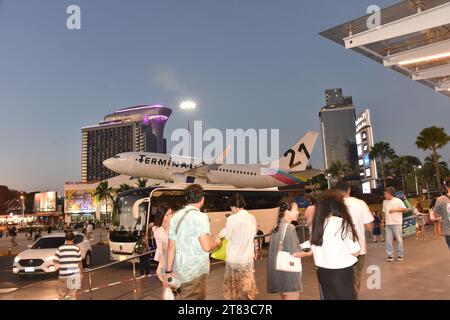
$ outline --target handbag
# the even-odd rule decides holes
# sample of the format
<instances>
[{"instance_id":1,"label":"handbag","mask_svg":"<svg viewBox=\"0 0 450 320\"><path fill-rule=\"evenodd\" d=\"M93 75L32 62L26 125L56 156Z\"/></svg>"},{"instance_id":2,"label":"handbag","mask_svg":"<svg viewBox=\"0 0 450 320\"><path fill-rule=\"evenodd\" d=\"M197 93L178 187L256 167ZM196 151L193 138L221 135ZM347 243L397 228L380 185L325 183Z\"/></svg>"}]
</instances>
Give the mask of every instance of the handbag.
<instances>
[{"instance_id":1,"label":"handbag","mask_svg":"<svg viewBox=\"0 0 450 320\"><path fill-rule=\"evenodd\" d=\"M226 252L228 241L227 239L223 238L221 240L221 246L218 250L214 251L211 255L211 257L217 260L220 260L225 261L226 259Z\"/></svg>"},{"instance_id":2,"label":"handbag","mask_svg":"<svg viewBox=\"0 0 450 320\"><path fill-rule=\"evenodd\" d=\"M289 252L283 251L282 251L286 233L288 227L288 223L285 228L281 238L280 239L277 255L276 260L276 270L278 271L289 272L294 272L298 273L303 271L302 270L301 258L293 257Z\"/></svg>"}]
</instances>

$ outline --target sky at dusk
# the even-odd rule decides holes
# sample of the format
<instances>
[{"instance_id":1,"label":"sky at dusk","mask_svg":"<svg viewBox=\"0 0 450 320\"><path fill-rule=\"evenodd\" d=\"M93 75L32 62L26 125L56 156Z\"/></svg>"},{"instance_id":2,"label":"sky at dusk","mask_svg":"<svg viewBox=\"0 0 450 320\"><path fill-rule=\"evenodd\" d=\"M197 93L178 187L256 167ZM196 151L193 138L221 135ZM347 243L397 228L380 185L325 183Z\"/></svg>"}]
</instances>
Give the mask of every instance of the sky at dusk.
<instances>
[{"instance_id":1,"label":"sky at dusk","mask_svg":"<svg viewBox=\"0 0 450 320\"><path fill-rule=\"evenodd\" d=\"M199 103L192 119L202 120L205 128L280 129L281 149L287 149L308 130L320 130L318 112L325 103L324 91L329 88L343 88L344 95L352 95L358 112L369 106L372 112L375 140L389 141L398 154L412 154L422 159L427 155L415 147L415 140L422 128L433 125L444 127L450 133L450 99L413 81L320 36L319 32L365 14L368 6L374 4L385 7L399 1L377 0L322 0L314 1L286 0L70 0L0 0L0 184L24 191L62 190L65 181L79 181L81 177L81 128L101 121L105 115L123 107L146 104L160 104L172 108L174 112L166 127L166 138L175 129L186 126L187 116L178 109L180 101L190 97ZM72 4L80 5L82 14L82 29L74 31L66 28L66 8ZM322 147L318 142L311 161L315 167L323 167ZM450 146L440 152L447 162L450 158Z\"/></svg>"}]
</instances>

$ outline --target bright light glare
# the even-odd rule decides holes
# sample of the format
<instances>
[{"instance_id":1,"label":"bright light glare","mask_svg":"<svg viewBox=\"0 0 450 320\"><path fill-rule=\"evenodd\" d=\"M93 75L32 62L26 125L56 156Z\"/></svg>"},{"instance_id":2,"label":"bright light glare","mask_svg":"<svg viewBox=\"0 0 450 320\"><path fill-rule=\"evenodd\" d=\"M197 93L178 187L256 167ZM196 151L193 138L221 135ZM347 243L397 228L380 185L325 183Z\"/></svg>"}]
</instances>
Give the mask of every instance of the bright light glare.
<instances>
[{"instance_id":1,"label":"bright light glare","mask_svg":"<svg viewBox=\"0 0 450 320\"><path fill-rule=\"evenodd\" d=\"M191 110L195 109L197 105L196 104L195 102L191 101L185 101L181 103L180 108L183 110Z\"/></svg>"},{"instance_id":2,"label":"bright light glare","mask_svg":"<svg viewBox=\"0 0 450 320\"><path fill-rule=\"evenodd\" d=\"M443 53L430 56L423 57L415 59L407 60L399 62L399 65L406 65L418 63L444 58L450 57L450 52L445 52L447 53Z\"/></svg>"}]
</instances>

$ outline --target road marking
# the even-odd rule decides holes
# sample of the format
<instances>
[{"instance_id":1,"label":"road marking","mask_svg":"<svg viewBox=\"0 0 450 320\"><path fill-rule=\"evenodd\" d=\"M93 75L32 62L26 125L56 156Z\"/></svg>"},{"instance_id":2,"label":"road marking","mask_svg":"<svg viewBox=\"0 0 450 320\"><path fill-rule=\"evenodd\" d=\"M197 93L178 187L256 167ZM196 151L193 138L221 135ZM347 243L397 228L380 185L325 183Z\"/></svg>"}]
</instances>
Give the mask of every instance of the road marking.
<instances>
[{"instance_id":1,"label":"road marking","mask_svg":"<svg viewBox=\"0 0 450 320\"><path fill-rule=\"evenodd\" d=\"M14 291L18 290L18 288L8 288L4 289L0 289L0 294L5 294L10 293Z\"/></svg>"}]
</instances>

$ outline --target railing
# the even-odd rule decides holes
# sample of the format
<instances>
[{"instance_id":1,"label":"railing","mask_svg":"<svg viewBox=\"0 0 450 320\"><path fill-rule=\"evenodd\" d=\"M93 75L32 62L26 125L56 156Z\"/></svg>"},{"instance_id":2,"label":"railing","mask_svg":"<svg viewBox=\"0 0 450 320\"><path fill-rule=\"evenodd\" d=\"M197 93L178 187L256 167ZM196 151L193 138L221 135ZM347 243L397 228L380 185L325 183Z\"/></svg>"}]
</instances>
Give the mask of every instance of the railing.
<instances>
[{"instance_id":1,"label":"railing","mask_svg":"<svg viewBox=\"0 0 450 320\"><path fill-rule=\"evenodd\" d=\"M133 276L132 280L133 284L133 293L137 293L137 286L136 267L135 263L140 257L147 256L156 252L156 250L153 250L139 255L135 255L127 259L121 261L117 261L97 267L93 268L87 268L84 270L84 274L88 274L88 278L90 299L92 300L93 296L93 276L94 272L107 269L115 266L129 262L132 262L132 272ZM260 254L262 251L263 241L261 241L262 238L266 238L272 236L272 233L264 234L255 236L255 240L258 240L258 250ZM296 225L296 229L303 228L303 238L305 239L304 229L309 227L304 224ZM258 253L258 258L260 255Z\"/></svg>"},{"instance_id":2,"label":"railing","mask_svg":"<svg viewBox=\"0 0 450 320\"><path fill-rule=\"evenodd\" d=\"M131 257L127 259L110 263L105 265L93 268L89 268L85 269L83 273L88 274L89 290L91 300L93 296L93 281L92 277L94 272L102 270L128 262L132 262L132 266L133 278L132 277L133 285L133 292L136 293L137 289L136 266L135 263L140 257L147 256L156 252L157 251L153 250L139 255L134 255Z\"/></svg>"}]
</instances>

